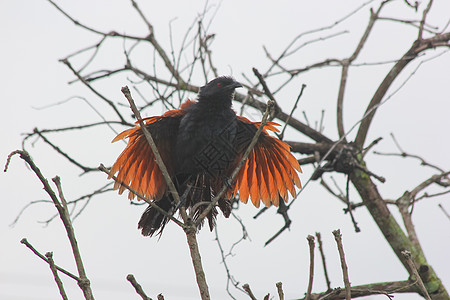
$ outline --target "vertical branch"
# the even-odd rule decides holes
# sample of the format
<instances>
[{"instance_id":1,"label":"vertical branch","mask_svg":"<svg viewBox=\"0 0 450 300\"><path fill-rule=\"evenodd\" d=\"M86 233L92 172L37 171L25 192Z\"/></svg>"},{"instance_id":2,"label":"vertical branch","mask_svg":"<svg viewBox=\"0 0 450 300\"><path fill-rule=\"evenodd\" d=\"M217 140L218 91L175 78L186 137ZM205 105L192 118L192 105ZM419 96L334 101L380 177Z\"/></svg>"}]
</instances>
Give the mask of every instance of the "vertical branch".
<instances>
[{"instance_id":1,"label":"vertical branch","mask_svg":"<svg viewBox=\"0 0 450 300\"><path fill-rule=\"evenodd\" d=\"M412 217L408 210L412 199L410 199L409 194L408 192L405 192L396 202L402 217L403 222L405 226L408 236L409 239L416 249L420 251L420 252L424 251L422 249L415 230L414 225L412 221Z\"/></svg>"},{"instance_id":2,"label":"vertical branch","mask_svg":"<svg viewBox=\"0 0 450 300\"><path fill-rule=\"evenodd\" d=\"M426 18L431 8L433 1L434 0L430 0L427 6L423 12L423 14L422 18L420 22L418 36L418 40L422 40L423 38L423 33L424 27L426 23Z\"/></svg>"},{"instance_id":3,"label":"vertical branch","mask_svg":"<svg viewBox=\"0 0 450 300\"><path fill-rule=\"evenodd\" d=\"M349 60L344 60L342 63L342 67L340 83L338 94L337 107L337 125L338 133L340 138L344 137L342 142L346 143L347 141L345 137L345 132L343 122L343 103L346 84L347 80L349 65L350 64Z\"/></svg>"},{"instance_id":4,"label":"vertical branch","mask_svg":"<svg viewBox=\"0 0 450 300\"><path fill-rule=\"evenodd\" d=\"M341 63L342 67L340 83L338 95L337 106L337 127L340 138L343 138L343 142L347 143L345 136L345 132L343 122L343 106L345 90L346 87L349 68L352 63L358 56L366 42L382 8L387 1L383 1L380 5L378 9L375 13L371 10L371 16L368 24L365 31L352 55L347 59L342 60Z\"/></svg>"},{"instance_id":5,"label":"vertical branch","mask_svg":"<svg viewBox=\"0 0 450 300\"><path fill-rule=\"evenodd\" d=\"M210 298L208 286L206 281L206 277L202 265L201 258L196 237L196 227L193 222L189 219L188 227L185 231L192 261L193 263L194 269L196 276L196 280L200 291L200 295L202 300L209 300Z\"/></svg>"},{"instance_id":6,"label":"vertical branch","mask_svg":"<svg viewBox=\"0 0 450 300\"><path fill-rule=\"evenodd\" d=\"M302 86L298 96L292 109L290 113L280 134L279 135L279 139L283 141L284 133L289 122L296 108L306 86L306 84L302 84Z\"/></svg>"},{"instance_id":7,"label":"vertical branch","mask_svg":"<svg viewBox=\"0 0 450 300\"><path fill-rule=\"evenodd\" d=\"M309 277L309 281L306 295L305 300L310 300L312 290L314 275L314 250L315 246L314 237L310 235L308 235L307 238L309 246L310 258L310 264Z\"/></svg>"},{"instance_id":8,"label":"vertical branch","mask_svg":"<svg viewBox=\"0 0 450 300\"><path fill-rule=\"evenodd\" d=\"M89 300L93 300L94 298L90 286L90 282L86 274L80 252L77 242L67 206L67 203L63 194L60 180L61 179L57 176L52 179L56 186L61 200L61 204L56 197L54 202L59 214L62 221L65 227L71 246L78 272L80 278L79 279L78 284L82 290L86 299Z\"/></svg>"},{"instance_id":9,"label":"vertical branch","mask_svg":"<svg viewBox=\"0 0 450 300\"><path fill-rule=\"evenodd\" d=\"M321 255L322 263L324 271L324 274L327 286L327 291L330 291L331 289L331 282L330 282L327 270L324 252L323 250L323 246L321 238L321 234L318 232L316 232L316 235L318 243L318 247Z\"/></svg>"},{"instance_id":10,"label":"vertical branch","mask_svg":"<svg viewBox=\"0 0 450 300\"><path fill-rule=\"evenodd\" d=\"M335 238L337 245L341 262L341 266L343 273L343 277L345 288L345 294L346 300L351 300L351 289L349 280L348 271L347 265L345 259L345 254L343 249L342 240L342 236L339 229L333 231L333 234Z\"/></svg>"},{"instance_id":11,"label":"vertical branch","mask_svg":"<svg viewBox=\"0 0 450 300\"><path fill-rule=\"evenodd\" d=\"M55 281L57 285L61 296L63 300L68 300L67 296L64 289L63 284L60 278L59 278L56 266L53 260L53 253L51 252L47 252L45 255L48 260L49 265L54 277Z\"/></svg>"},{"instance_id":12,"label":"vertical branch","mask_svg":"<svg viewBox=\"0 0 450 300\"><path fill-rule=\"evenodd\" d=\"M284 293L282 287L282 282L277 282L276 284L277 290L279 297L280 300L284 300Z\"/></svg>"}]
</instances>

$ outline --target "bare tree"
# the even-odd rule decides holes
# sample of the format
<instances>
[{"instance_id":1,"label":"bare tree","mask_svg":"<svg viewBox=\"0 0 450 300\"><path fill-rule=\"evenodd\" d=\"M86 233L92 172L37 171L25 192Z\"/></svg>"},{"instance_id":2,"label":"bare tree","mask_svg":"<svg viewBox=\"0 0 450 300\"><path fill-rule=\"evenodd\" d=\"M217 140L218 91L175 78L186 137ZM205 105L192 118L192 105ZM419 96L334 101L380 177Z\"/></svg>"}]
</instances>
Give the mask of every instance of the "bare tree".
<instances>
[{"instance_id":1,"label":"bare tree","mask_svg":"<svg viewBox=\"0 0 450 300\"><path fill-rule=\"evenodd\" d=\"M330 25L297 34L277 56L264 47L269 64L266 68L256 66L251 70L240 70L246 81L246 93L236 93L235 100L241 114L258 112L263 118L262 126L267 118L284 124L279 139L289 136L286 130L293 132L302 139L286 141L298 155L300 164L312 166L314 171L303 176L303 192L309 185L318 184L344 205L357 233L361 230L354 216L355 209L367 209L389 245L409 275L401 281L372 283L362 286L351 286L340 231L333 232L341 260L344 288L332 289L326 274L328 290L321 293L312 293L314 274L314 237L308 236L310 251L310 279L304 299L346 299L381 294L391 299L393 293L416 293L427 299L450 299L448 293L432 266L427 260L416 232L412 218L416 203L426 198L435 197L450 193L450 171L430 163L420 156L404 151L392 133L392 139L398 149L396 153L372 152L382 138L368 140L369 132L375 122L378 109L396 94L419 68L423 64L448 52L450 48L450 34L447 30L448 24L441 28L432 27L426 20L433 6L433 1L420 4L401 1L405 10L416 10L417 20L387 17L387 11L394 1L368 1ZM133 117L142 122L140 114L158 105L170 109L178 107L187 97L193 97L203 83L221 74L214 62L214 34L209 32L209 25L216 15L207 4L203 12L194 20L177 48L173 43L168 49L161 44L151 22L135 1L131 1L132 6L147 29L147 33L141 36L115 31L103 32L79 21L55 2L48 0L58 11L82 30L88 31L98 36L98 42L75 52L60 60L74 76L73 82L82 84L107 106L113 117L104 118L105 112L99 111L104 121L52 129L35 129L23 139L23 149L12 153L20 155L37 175L58 211L71 243L78 271L77 276L54 264L51 254L43 256L24 239L23 243L49 264L63 299L68 299L57 275L61 272L77 281L86 299L93 299L92 292L86 275L73 231L71 220L82 212L94 196L113 190L110 183L104 182L102 186L77 199L66 201L58 177L54 179L58 194L53 191L26 150L31 140L37 138L52 147L54 151L84 173L106 171L105 167L91 166L74 158L75 149L62 149L51 137L53 133L70 134L76 130L85 130L96 127L113 129L132 126L135 119L129 117L128 102L133 109ZM339 88L333 106L336 112L338 139L323 129L324 114L316 124L310 124L306 114L304 123L297 111L306 87L293 84L301 75L328 67L338 68L340 72ZM366 159L368 152L383 156L418 159L424 167L432 169L435 174L407 190L399 197L386 197L381 195L378 188L390 174L375 174ZM417 29L416 37L401 56L388 61L365 63L358 60L367 46L374 28L381 22L402 24ZM340 24L366 10L370 10L370 17L353 50L344 57L331 57L298 65L291 61L302 49L316 43L339 38L345 33L336 28ZM388 65L390 69L379 83L375 92L371 94L369 103L363 103L364 113L352 125L344 116L350 72L354 67ZM181 207L181 221L170 216L186 233L201 299L210 299L205 273L201 264L199 248L196 238L196 226ZM90 68L101 55L99 49L115 38L123 41L123 66L113 69L106 67ZM121 90L125 97L120 102L109 99L105 92L94 85L124 74L128 77L135 98L141 99L137 107L128 87ZM276 243L278 237L289 229L292 223L301 221L291 219L290 209L298 200L293 198L287 205L281 201L277 212L285 223L265 244ZM230 284L245 293L252 299L256 299L249 285L239 286L227 264L227 258L232 252L222 248L219 234L217 240L228 277L228 290L231 297ZM141 47L150 47L153 51L152 69L148 70L139 64L139 55L134 55ZM278 96L293 89L296 85L295 94L290 93L290 98L295 100L292 107L284 107ZM416 67L394 91L393 85L408 66L417 61ZM150 299L131 273L127 278L143 299ZM319 233L317 237L325 275L327 269ZM344 178L346 183L342 187L330 174ZM401 214L402 224L390 212L396 209ZM362 201L354 202L351 191L356 191ZM279 299L284 297L281 282L277 287ZM274 208L268 207L261 210L255 218ZM427 192L434 187L442 188L439 192ZM152 137L147 132L149 142L152 146ZM247 237L243 224L243 240ZM75 209L79 203L83 203L81 208ZM305 137L311 142L301 142ZM170 186L170 178L165 177ZM150 199L140 198L151 203ZM225 185L221 192L227 191Z\"/></svg>"}]
</instances>

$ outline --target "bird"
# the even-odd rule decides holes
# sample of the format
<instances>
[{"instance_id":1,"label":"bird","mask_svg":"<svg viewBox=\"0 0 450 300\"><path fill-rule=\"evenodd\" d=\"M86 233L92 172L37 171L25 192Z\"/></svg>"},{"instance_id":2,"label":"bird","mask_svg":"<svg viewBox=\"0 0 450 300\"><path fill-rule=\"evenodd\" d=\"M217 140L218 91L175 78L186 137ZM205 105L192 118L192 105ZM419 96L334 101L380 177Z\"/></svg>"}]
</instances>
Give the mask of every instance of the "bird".
<instances>
[{"instance_id":1,"label":"bird","mask_svg":"<svg viewBox=\"0 0 450 300\"><path fill-rule=\"evenodd\" d=\"M290 146L276 137L269 135L268 131L279 132L277 123L270 121L266 123L255 145L234 180L230 180L231 174L241 161L245 151L250 144L261 122L253 122L242 116L238 116L232 108L232 103L236 89L243 85L230 76L219 76L200 88L196 100L187 100L177 109L167 111L163 115L144 118L145 126L152 136L163 161L180 197L182 203L177 205L157 164L153 153L139 125L118 134L112 142L128 138L128 143L109 171L109 179L117 173L114 189L121 194L129 187L152 201L172 217L181 205L185 206L195 221L224 186L228 189L225 194L216 204L226 218L230 215L232 206L231 199L239 194L240 201L246 203L250 200L257 209L262 202L266 207L271 205L278 206L280 200L288 202L288 193L295 198L296 188L302 188L298 173L302 171L298 161L290 151ZM170 218L149 205L138 222L138 228L144 236L160 235ZM210 230L214 228L218 212L215 206L206 216ZM136 195L130 190L127 197L132 200ZM203 226L203 219L198 226L198 230Z\"/></svg>"}]
</instances>

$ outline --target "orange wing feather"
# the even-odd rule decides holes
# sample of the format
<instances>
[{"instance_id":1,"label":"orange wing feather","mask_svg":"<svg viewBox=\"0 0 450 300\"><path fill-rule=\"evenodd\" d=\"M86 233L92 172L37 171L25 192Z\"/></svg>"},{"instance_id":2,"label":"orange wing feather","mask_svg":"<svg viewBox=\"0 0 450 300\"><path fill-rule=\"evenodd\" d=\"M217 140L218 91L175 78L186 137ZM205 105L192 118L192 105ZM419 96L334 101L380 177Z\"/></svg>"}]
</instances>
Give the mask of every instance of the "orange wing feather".
<instances>
[{"instance_id":1,"label":"orange wing feather","mask_svg":"<svg viewBox=\"0 0 450 300\"><path fill-rule=\"evenodd\" d=\"M166 183L157 164L152 150L139 126L136 126L117 135L112 142L127 138L129 139L127 146L120 155L112 167L109 174L109 179L117 172L117 180L114 185L114 189L119 189L120 195L126 188L121 183L128 185L136 191L150 199L159 200L163 195L166 189ZM146 127L152 133L155 143L171 176L174 168L171 163L171 142L175 141L175 134L178 128L179 121L186 112L185 109L194 103L194 101L189 100L182 104L180 109L168 111L161 116L154 116L143 119ZM131 200L136 196L130 191L128 197ZM172 129L172 135L168 132Z\"/></svg>"},{"instance_id":2,"label":"orange wing feather","mask_svg":"<svg viewBox=\"0 0 450 300\"><path fill-rule=\"evenodd\" d=\"M236 185L232 193L234 196L239 191L241 202L247 203L249 196L255 207L259 207L261 200L266 207L272 205L279 206L279 196L286 202L288 198L288 191L294 198L296 194L295 186L301 189L301 183L297 171L302 172L297 160L290 151L290 146L277 138L269 136L267 131L280 132L275 126L279 126L279 124L272 122L267 122L259 139L241 170L236 178ZM237 117L243 126L253 125L252 130L243 131L248 135L249 142L259 126L261 122L252 122L244 117Z\"/></svg>"}]
</instances>

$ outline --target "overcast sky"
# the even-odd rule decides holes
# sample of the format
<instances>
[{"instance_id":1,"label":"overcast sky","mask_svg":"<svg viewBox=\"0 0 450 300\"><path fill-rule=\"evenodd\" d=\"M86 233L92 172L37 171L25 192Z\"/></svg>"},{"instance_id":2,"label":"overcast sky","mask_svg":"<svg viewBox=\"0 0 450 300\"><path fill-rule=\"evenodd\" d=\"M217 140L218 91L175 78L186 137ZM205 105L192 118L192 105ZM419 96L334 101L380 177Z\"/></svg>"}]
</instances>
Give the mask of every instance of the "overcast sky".
<instances>
[{"instance_id":1,"label":"overcast sky","mask_svg":"<svg viewBox=\"0 0 450 300\"><path fill-rule=\"evenodd\" d=\"M11 151L21 148L23 134L35 129L55 128L100 121L100 117L79 97L57 106L50 106L74 96L85 98L108 118L115 116L102 101L80 83L68 84L75 76L58 60L99 41L101 37L77 27L46 1L15 0L0 2L1 63L0 78L3 103L0 134L0 160L3 164ZM250 205L242 205L236 213L243 221L251 238L237 245L228 261L233 275L241 284L248 282L259 299L267 294L276 295L275 282L282 281L287 299L303 296L307 289L309 264L306 235L321 232L333 287L343 286L338 255L331 231L338 228L342 231L352 285L407 279L407 274L364 207L356 210L355 217L363 232L355 233L350 218L341 211L345 206L313 182L306 188L289 212L293 222L290 230L266 248L264 244L284 223L273 208L256 220L251 218L259 211ZM131 206L125 196L109 193L94 198L74 223L85 265L96 299L139 299L125 277L132 272L150 297L163 293L167 299L199 299L184 233L172 223L168 225L161 239L142 237L136 227L144 206ZM239 81L246 82L243 74L253 79L251 67L266 70L270 64L263 49L263 45L276 57L299 33L331 25L360 5L360 1L284 1L210 1L206 21L216 14L209 28L216 36L212 45L213 59L221 75L232 75ZM48 266L18 242L25 236L40 252L53 251L56 263L75 273L75 267L66 234L58 218L46 226L40 223L52 217L56 211L52 205L39 203L27 209L15 226L10 226L23 207L31 201L48 199L39 182L18 157L14 157L8 172L1 175L0 228L0 299L61 299ZM449 87L450 53L446 53L421 65L399 92L395 94L378 110L367 141L383 137L375 151L397 152L389 133L393 132L404 150L420 156L446 170L450 167L448 152L450 145L448 115L450 111ZM340 69L331 67L304 74L296 79L276 97L283 109L289 111L302 84L308 85L294 117L304 121L303 110L311 122L318 121L324 108L324 134L336 140L335 107ZM426 257L446 286L450 289L450 223L438 206L439 202L450 212L450 198L448 194L441 197L426 199L416 204L413 217ZM147 28L128 1L58 1L59 5L78 21L104 32L114 31L145 37ZM335 38L315 43L285 61L289 68L303 67L327 58L344 58L351 54L368 21L370 7L377 8L380 2L374 0L355 15L332 30L305 37L297 45L335 33ZM186 31L205 6L205 1L149 1L139 5L154 27L157 39L166 50L170 50L170 31L174 47L179 47ZM59 174L67 199L74 199L108 183L105 175L96 172L80 176L80 171L39 140L33 139L25 145L48 180ZM48 136L62 148L89 166L111 165L123 147L123 143L109 144L116 133L106 128ZM435 173L415 160L371 155L367 157L369 170L387 178L386 184L376 183L382 195L388 199L395 199ZM418 31L399 23L379 22L356 63L372 63L398 59L410 47ZM345 128L350 129L361 117L367 103L392 64L351 68L344 106ZM225 291L226 276L214 234L205 229L199 235L200 249L212 299L230 299ZM112 39L100 51L92 69L121 67L124 63L123 48L133 44ZM218 224L222 245L228 250L242 235L241 226L236 220L219 217ZM123 102L120 87L133 84L125 75L99 81L96 87L116 102ZM427 1L422 2L418 14L406 7L404 1L394 1L384 9L382 16L418 20ZM450 5L449 0L437 0L429 15L429 23L442 29L449 19ZM387 94L392 94L423 61L444 52L437 48L406 68ZM153 49L146 47L136 54L136 60L147 70L152 70ZM313 292L323 292L326 286L320 262L318 258ZM82 295L74 281L62 277L70 299L80 299ZM309 142L307 138L289 129L286 139ZM164 109L156 107L145 112L145 116L161 114ZM198 71L192 78L195 85L205 84ZM415 295L396 295L395 299L421 299ZM88 56L82 56L72 62L79 68ZM304 167L303 182L311 175L312 168ZM242 292L231 289L237 299L247 299ZM254 121L261 116L250 109L247 114ZM345 179L337 175L334 179L344 188ZM271 86L279 86L280 78L269 80ZM355 191L351 191L351 201L360 202ZM131 116L126 107L122 107L125 116ZM366 299L386 299L384 295ZM400 223L399 214L392 208L395 216Z\"/></svg>"}]
</instances>

